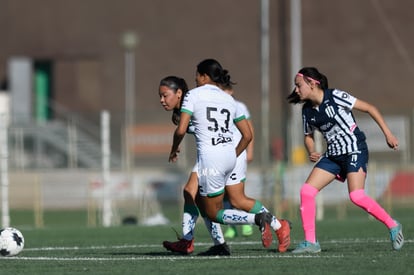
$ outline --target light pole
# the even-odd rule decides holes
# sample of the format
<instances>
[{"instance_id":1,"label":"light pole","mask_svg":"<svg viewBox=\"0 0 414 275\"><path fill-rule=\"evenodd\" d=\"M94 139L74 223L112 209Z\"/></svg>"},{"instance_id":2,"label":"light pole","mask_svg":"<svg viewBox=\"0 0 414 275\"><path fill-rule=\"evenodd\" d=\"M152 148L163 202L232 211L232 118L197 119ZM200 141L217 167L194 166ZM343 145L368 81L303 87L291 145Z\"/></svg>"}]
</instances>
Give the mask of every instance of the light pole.
<instances>
[{"instance_id":1,"label":"light pole","mask_svg":"<svg viewBox=\"0 0 414 275\"><path fill-rule=\"evenodd\" d=\"M125 157L124 162L127 171L130 171L133 163L133 159L132 154L130 150L131 140L131 132L135 123L135 50L139 42L139 37L135 32L131 31L127 31L122 34L122 40L121 42L124 49L125 75Z\"/></svg>"},{"instance_id":2,"label":"light pole","mask_svg":"<svg viewBox=\"0 0 414 275\"><path fill-rule=\"evenodd\" d=\"M301 0L291 0L290 12L291 28L291 82L302 65L302 33L301 10ZM301 111L300 106L296 106L292 105L291 113L290 134L290 147L291 163L296 164L303 164L305 153L305 149L303 145L303 136L301 128Z\"/></svg>"}]
</instances>

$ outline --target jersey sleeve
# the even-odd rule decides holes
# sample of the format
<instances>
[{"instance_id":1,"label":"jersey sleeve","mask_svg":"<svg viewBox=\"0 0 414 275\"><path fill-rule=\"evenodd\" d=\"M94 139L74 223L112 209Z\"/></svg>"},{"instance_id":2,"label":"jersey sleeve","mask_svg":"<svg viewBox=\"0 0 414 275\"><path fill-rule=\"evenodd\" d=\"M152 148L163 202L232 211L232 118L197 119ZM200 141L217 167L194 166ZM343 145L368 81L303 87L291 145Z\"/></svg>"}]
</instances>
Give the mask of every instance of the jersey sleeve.
<instances>
[{"instance_id":1,"label":"jersey sleeve","mask_svg":"<svg viewBox=\"0 0 414 275\"><path fill-rule=\"evenodd\" d=\"M236 112L234 120L234 122L242 121L240 120L246 119L246 115L244 111L243 111L241 107L240 109L240 104L237 103L239 102L234 101L236 105Z\"/></svg>"},{"instance_id":2,"label":"jersey sleeve","mask_svg":"<svg viewBox=\"0 0 414 275\"><path fill-rule=\"evenodd\" d=\"M187 113L191 115L193 114L194 110L194 102L196 102L194 91L193 93L191 89L190 91L187 92L183 100L182 105L180 111L183 112Z\"/></svg>"},{"instance_id":3,"label":"jersey sleeve","mask_svg":"<svg viewBox=\"0 0 414 275\"><path fill-rule=\"evenodd\" d=\"M315 130L315 127L310 124L308 120L309 118L308 114L307 116L307 111L306 104L305 104L302 109L302 119L303 129L304 135L312 135Z\"/></svg>"},{"instance_id":4,"label":"jersey sleeve","mask_svg":"<svg viewBox=\"0 0 414 275\"><path fill-rule=\"evenodd\" d=\"M348 93L347 92L336 89L332 91L332 93L335 103L344 108L350 110L353 108L357 99L358 98L356 98Z\"/></svg>"},{"instance_id":5,"label":"jersey sleeve","mask_svg":"<svg viewBox=\"0 0 414 275\"><path fill-rule=\"evenodd\" d=\"M238 105L238 108L240 108L242 113L244 113L246 119L250 119L251 117L250 113L247 107L244 103L240 101L236 101Z\"/></svg>"}]
</instances>

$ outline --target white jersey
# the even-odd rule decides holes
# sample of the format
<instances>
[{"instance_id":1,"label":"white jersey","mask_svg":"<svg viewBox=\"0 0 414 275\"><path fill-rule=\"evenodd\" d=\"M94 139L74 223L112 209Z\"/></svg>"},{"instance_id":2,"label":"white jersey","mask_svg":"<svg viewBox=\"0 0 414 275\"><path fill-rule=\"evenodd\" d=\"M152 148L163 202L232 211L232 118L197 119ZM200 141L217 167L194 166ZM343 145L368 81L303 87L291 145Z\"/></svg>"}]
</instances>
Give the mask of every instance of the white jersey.
<instances>
[{"instance_id":1,"label":"white jersey","mask_svg":"<svg viewBox=\"0 0 414 275\"><path fill-rule=\"evenodd\" d=\"M233 97L229 95L216 86L207 84L189 91L186 95L183 101L181 111L190 114L197 146L197 155L199 186L200 194L204 196L209 195L216 195L224 192L224 187L225 183L236 163L236 157L234 136L234 123L245 118L245 116L237 106L236 102Z\"/></svg>"},{"instance_id":2,"label":"white jersey","mask_svg":"<svg viewBox=\"0 0 414 275\"><path fill-rule=\"evenodd\" d=\"M182 105L181 112L186 112L192 116L191 121L197 145L197 150L199 153L229 146L234 146L234 133L235 127L234 122L245 118L245 116L237 106L236 101L229 95L216 86L207 84L189 91L184 98Z\"/></svg>"},{"instance_id":3,"label":"white jersey","mask_svg":"<svg viewBox=\"0 0 414 275\"><path fill-rule=\"evenodd\" d=\"M226 186L234 185L245 181L246 177L247 167L247 154L245 149L241 154L237 157L236 164L226 182ZM250 113L245 104L241 102L236 100L237 108L245 115L246 119L250 119ZM237 145L241 138L241 134L237 127L234 124L234 146L238 146ZM196 163L193 168L191 172L198 172L198 164Z\"/></svg>"},{"instance_id":4,"label":"white jersey","mask_svg":"<svg viewBox=\"0 0 414 275\"><path fill-rule=\"evenodd\" d=\"M237 108L239 113L244 114L244 115L246 119L250 119L250 114L247 107L243 102L236 100ZM237 145L241 138L241 134L236 125L235 124L232 130L234 133L234 138L235 146Z\"/></svg>"}]
</instances>

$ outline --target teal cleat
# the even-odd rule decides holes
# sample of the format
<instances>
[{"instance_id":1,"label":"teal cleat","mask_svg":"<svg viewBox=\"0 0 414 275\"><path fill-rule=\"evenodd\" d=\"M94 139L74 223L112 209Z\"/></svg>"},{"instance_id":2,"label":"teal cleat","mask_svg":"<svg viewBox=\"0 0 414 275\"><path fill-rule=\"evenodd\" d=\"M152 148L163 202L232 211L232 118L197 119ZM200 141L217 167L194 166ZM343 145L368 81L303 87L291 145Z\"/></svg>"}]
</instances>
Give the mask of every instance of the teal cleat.
<instances>
[{"instance_id":1,"label":"teal cleat","mask_svg":"<svg viewBox=\"0 0 414 275\"><path fill-rule=\"evenodd\" d=\"M392 246L394 250L400 250L402 247L404 243L404 237L402 231L402 225L397 221L396 220L397 226L394 227L390 229L390 239L392 243Z\"/></svg>"},{"instance_id":2,"label":"teal cleat","mask_svg":"<svg viewBox=\"0 0 414 275\"><path fill-rule=\"evenodd\" d=\"M304 240L306 241L303 241L291 252L296 254L309 253L317 253L321 252L321 248L319 242L314 243Z\"/></svg>"}]
</instances>

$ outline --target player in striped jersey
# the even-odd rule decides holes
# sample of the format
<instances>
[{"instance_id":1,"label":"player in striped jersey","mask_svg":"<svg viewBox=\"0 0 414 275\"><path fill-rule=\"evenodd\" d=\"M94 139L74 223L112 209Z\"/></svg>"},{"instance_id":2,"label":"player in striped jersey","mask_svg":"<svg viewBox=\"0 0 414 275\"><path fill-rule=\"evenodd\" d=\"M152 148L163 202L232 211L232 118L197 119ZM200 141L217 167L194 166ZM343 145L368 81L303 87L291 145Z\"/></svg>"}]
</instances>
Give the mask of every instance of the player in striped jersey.
<instances>
[{"instance_id":1,"label":"player in striped jersey","mask_svg":"<svg viewBox=\"0 0 414 275\"><path fill-rule=\"evenodd\" d=\"M401 249L405 241L402 232L402 225L395 220L374 200L364 193L368 159L368 150L364 133L359 129L351 110L356 110L368 113L381 129L385 137L386 142L391 149L398 150L398 140L392 133L377 108L370 104L354 97L348 93L337 89L328 89L328 79L314 67L306 67L301 69L295 77L295 89L288 97L289 104L303 103L302 113L304 133L304 142L311 161L316 163L300 191L301 204L300 208L305 240L299 244L293 253L317 253L322 250L316 238L315 217L316 208L315 198L319 191L336 179L347 182L350 200L356 205L363 209L385 225L389 229L392 246L395 251ZM324 137L328 148L324 154L315 151L315 145L313 134L315 130L320 131Z\"/></svg>"}]
</instances>

